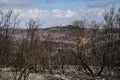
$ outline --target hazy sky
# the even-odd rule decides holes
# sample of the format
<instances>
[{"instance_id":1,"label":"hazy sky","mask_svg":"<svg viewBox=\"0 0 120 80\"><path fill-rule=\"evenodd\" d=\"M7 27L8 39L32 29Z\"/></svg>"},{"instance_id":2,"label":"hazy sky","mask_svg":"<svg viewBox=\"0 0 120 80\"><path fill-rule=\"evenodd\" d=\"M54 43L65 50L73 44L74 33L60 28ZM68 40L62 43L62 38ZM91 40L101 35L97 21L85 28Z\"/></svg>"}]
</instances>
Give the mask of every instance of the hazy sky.
<instances>
[{"instance_id":1,"label":"hazy sky","mask_svg":"<svg viewBox=\"0 0 120 80\"><path fill-rule=\"evenodd\" d=\"M91 20L101 20L102 13L103 13L105 8L111 8L114 3L115 7L119 7L120 3L120 0L0 0L0 7L2 10L9 9L9 8L15 10L13 11L17 11L21 12L21 17L25 19L26 21L29 18L40 18L42 22L45 22L42 27L47 27L62 24L71 24L74 20L83 19L85 18Z\"/></svg>"}]
</instances>

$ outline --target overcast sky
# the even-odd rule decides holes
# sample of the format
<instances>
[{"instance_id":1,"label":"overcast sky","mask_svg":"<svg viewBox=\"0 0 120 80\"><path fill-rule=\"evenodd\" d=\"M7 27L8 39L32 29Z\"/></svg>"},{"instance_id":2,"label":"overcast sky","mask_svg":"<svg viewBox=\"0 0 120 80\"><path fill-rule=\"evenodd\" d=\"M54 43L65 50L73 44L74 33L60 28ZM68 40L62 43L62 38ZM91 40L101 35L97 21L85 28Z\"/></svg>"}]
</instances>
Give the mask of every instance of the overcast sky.
<instances>
[{"instance_id":1,"label":"overcast sky","mask_svg":"<svg viewBox=\"0 0 120 80\"><path fill-rule=\"evenodd\" d=\"M2 10L9 9L9 8L15 10L13 11L17 11L21 12L21 17L25 19L26 21L29 18L40 18L42 22L46 22L41 26L44 27L48 27L57 25L62 24L70 24L75 20L82 19L97 20L101 20L102 14L103 13L105 8L111 8L114 3L115 7L119 7L120 3L120 0L0 0L0 7Z\"/></svg>"}]
</instances>

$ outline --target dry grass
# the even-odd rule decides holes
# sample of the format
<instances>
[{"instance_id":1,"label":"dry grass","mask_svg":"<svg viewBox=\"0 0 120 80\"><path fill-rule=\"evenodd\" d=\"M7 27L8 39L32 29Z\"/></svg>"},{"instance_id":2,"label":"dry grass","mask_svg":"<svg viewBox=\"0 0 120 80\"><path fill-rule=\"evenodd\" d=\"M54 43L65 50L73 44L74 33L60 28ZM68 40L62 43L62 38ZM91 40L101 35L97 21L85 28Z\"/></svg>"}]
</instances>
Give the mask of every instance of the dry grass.
<instances>
[{"instance_id":1,"label":"dry grass","mask_svg":"<svg viewBox=\"0 0 120 80\"><path fill-rule=\"evenodd\" d=\"M11 72L7 72L1 71L0 73L0 77L5 78L11 78L13 76Z\"/></svg>"}]
</instances>

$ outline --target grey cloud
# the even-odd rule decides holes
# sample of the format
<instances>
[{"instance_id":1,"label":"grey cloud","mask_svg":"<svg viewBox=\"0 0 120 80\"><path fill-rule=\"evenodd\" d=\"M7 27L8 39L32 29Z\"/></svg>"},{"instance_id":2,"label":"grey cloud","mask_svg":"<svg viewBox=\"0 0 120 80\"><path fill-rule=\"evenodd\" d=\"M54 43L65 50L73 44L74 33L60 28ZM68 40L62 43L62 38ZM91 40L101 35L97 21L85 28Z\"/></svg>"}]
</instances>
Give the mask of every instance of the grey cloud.
<instances>
[{"instance_id":1,"label":"grey cloud","mask_svg":"<svg viewBox=\"0 0 120 80\"><path fill-rule=\"evenodd\" d=\"M14 1L16 0L12 1L14 0L8 1L9 0L5 1L1 0L3 1L0 1L0 7L3 8L35 8L40 6L36 3L26 2L22 0L20 1Z\"/></svg>"},{"instance_id":2,"label":"grey cloud","mask_svg":"<svg viewBox=\"0 0 120 80\"><path fill-rule=\"evenodd\" d=\"M56 2L56 0L46 0L46 3L52 3Z\"/></svg>"},{"instance_id":3,"label":"grey cloud","mask_svg":"<svg viewBox=\"0 0 120 80\"><path fill-rule=\"evenodd\" d=\"M109 4L99 3L92 3L94 4L89 4L88 7L105 7Z\"/></svg>"},{"instance_id":4,"label":"grey cloud","mask_svg":"<svg viewBox=\"0 0 120 80\"><path fill-rule=\"evenodd\" d=\"M112 0L106 3L97 3L89 4L88 7L106 7L112 4L120 3L120 0Z\"/></svg>"}]
</instances>

